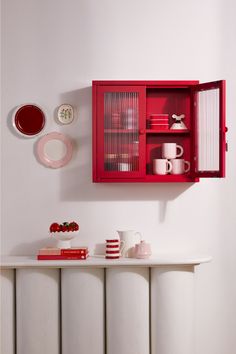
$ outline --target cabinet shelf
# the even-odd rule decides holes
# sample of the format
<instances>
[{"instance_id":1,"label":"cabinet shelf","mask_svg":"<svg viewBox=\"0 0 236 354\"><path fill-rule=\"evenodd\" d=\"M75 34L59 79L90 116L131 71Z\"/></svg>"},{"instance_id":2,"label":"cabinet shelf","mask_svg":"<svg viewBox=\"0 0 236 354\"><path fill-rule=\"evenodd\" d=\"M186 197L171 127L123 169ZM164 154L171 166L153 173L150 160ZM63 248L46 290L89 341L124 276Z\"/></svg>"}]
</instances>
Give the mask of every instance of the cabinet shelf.
<instances>
[{"instance_id":1,"label":"cabinet shelf","mask_svg":"<svg viewBox=\"0 0 236 354\"><path fill-rule=\"evenodd\" d=\"M192 177L185 175L146 175L146 176L142 178L138 178L138 177L132 180L132 179L125 176L123 176L123 178L119 177L105 178L99 178L99 182L102 183L130 183L131 181L137 183L194 183L199 182L199 178L197 177ZM128 172L123 173L128 175Z\"/></svg>"},{"instance_id":2,"label":"cabinet shelf","mask_svg":"<svg viewBox=\"0 0 236 354\"><path fill-rule=\"evenodd\" d=\"M169 183L190 182L194 183L199 181L199 178L192 177L187 175L156 175L152 174L154 175L146 175L146 182L152 182L165 183Z\"/></svg>"},{"instance_id":3,"label":"cabinet shelf","mask_svg":"<svg viewBox=\"0 0 236 354\"><path fill-rule=\"evenodd\" d=\"M122 134L124 133L127 134L125 133L130 134L137 134L140 132L136 129L104 129L104 133L109 134Z\"/></svg>"},{"instance_id":4,"label":"cabinet shelf","mask_svg":"<svg viewBox=\"0 0 236 354\"><path fill-rule=\"evenodd\" d=\"M167 134L176 135L174 134L186 135L190 134L190 130L189 129L177 130L170 129L166 130L160 130L146 129L146 134Z\"/></svg>"},{"instance_id":5,"label":"cabinet shelf","mask_svg":"<svg viewBox=\"0 0 236 354\"><path fill-rule=\"evenodd\" d=\"M185 129L181 130L180 129L176 130L171 129L165 130L160 130L146 129L145 132L147 134L179 134L183 135L186 134L186 135L190 133L190 131L189 129ZM136 130L126 129L104 129L104 133L109 134L124 134L122 133L129 134L139 134L139 132L136 128Z\"/></svg>"}]
</instances>

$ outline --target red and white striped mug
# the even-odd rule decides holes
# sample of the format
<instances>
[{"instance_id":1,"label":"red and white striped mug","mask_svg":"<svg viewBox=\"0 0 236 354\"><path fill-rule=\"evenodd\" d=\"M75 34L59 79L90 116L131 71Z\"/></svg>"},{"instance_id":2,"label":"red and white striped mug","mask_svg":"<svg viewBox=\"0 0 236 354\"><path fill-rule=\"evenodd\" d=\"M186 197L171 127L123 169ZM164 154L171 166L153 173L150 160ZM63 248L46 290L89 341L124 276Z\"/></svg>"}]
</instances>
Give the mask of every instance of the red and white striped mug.
<instances>
[{"instance_id":1,"label":"red and white striped mug","mask_svg":"<svg viewBox=\"0 0 236 354\"><path fill-rule=\"evenodd\" d=\"M118 239L107 239L106 242L106 259L116 259L120 258L121 246L122 242Z\"/></svg>"}]
</instances>

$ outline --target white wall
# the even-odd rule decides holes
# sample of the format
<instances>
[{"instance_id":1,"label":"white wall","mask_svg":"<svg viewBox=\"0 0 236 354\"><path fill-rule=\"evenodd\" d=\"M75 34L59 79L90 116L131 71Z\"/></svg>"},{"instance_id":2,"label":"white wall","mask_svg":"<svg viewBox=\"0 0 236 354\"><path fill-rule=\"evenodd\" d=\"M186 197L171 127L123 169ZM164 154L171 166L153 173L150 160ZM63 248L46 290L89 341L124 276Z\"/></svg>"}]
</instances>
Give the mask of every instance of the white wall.
<instances>
[{"instance_id":1,"label":"white wall","mask_svg":"<svg viewBox=\"0 0 236 354\"><path fill-rule=\"evenodd\" d=\"M145 239L151 242L154 251L173 251L196 250L213 255L215 261L197 268L197 309L196 338L197 354L231 354L235 351L236 309L235 303L236 291L234 269L236 265L235 251L236 247L235 232L236 227L235 206L236 195L235 140L235 119L236 62L235 41L236 28L234 16L236 8L234 0L181 0L177 1L137 0L52 0L48 1L26 0L2 0L2 104L1 126L2 132L2 253L13 255L35 254L38 248L48 243L48 226L54 221L76 220L82 226L76 244L88 245L92 250L106 238L115 234L115 230L129 228L141 231ZM227 79L227 108L229 151L227 158L227 178L223 180L207 179L194 185L92 184L91 179L91 81L97 79L196 79L202 82L220 79ZM11 123L11 115L14 107L25 102L34 102L44 107L48 114L45 132L60 131L72 137L76 146L74 157L70 164L62 169L54 170L47 169L38 163L33 153L37 138L23 139L15 135ZM69 102L77 108L78 117L74 123L68 126L59 126L54 119L56 106Z\"/></svg>"}]
</instances>

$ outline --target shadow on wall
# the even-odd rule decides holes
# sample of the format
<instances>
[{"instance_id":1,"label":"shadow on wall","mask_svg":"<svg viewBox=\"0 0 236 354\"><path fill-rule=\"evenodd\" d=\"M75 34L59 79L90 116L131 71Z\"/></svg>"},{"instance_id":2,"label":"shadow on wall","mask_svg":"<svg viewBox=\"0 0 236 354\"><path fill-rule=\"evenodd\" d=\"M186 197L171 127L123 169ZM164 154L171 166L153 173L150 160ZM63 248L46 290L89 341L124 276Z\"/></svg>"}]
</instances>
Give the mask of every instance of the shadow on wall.
<instances>
[{"instance_id":1,"label":"shadow on wall","mask_svg":"<svg viewBox=\"0 0 236 354\"><path fill-rule=\"evenodd\" d=\"M75 151L74 157L70 164L60 170L61 186L61 201L147 201L151 200L162 202L164 210L167 201L173 200L193 185L192 183L173 183L169 184L165 183L158 184L134 183L93 183L92 180L92 87L86 87L70 92L64 93L60 96L62 102L71 104L77 108L78 115L76 128L73 129L72 134L78 151Z\"/></svg>"},{"instance_id":2,"label":"shadow on wall","mask_svg":"<svg viewBox=\"0 0 236 354\"><path fill-rule=\"evenodd\" d=\"M10 255L14 256L17 255L25 256L28 255L35 255L37 254L39 249L45 247L55 247L55 239L54 241L52 237L46 237L48 238L43 238L39 240L31 242L27 242L18 244L11 248Z\"/></svg>"}]
</instances>

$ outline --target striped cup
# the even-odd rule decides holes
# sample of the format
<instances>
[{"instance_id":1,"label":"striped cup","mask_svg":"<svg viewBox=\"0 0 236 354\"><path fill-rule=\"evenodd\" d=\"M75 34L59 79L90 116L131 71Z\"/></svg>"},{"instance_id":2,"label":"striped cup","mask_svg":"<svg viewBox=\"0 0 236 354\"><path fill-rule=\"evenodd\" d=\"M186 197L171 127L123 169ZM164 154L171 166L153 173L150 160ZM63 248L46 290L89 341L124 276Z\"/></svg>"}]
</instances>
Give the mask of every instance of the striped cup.
<instances>
[{"instance_id":1,"label":"striped cup","mask_svg":"<svg viewBox=\"0 0 236 354\"><path fill-rule=\"evenodd\" d=\"M118 239L107 239L106 242L106 259L116 259L120 258L120 240Z\"/></svg>"}]
</instances>

